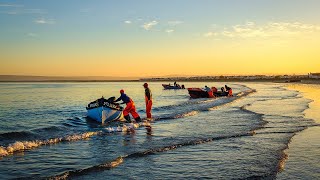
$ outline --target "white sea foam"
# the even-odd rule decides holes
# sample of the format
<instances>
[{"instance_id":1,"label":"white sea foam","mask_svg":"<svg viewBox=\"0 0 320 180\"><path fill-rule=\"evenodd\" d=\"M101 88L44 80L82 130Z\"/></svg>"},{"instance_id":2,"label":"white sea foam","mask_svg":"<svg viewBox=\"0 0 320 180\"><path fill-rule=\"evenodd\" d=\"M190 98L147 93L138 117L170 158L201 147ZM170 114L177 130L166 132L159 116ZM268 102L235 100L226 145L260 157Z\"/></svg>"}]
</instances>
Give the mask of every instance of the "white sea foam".
<instances>
[{"instance_id":1,"label":"white sea foam","mask_svg":"<svg viewBox=\"0 0 320 180\"><path fill-rule=\"evenodd\" d=\"M98 135L102 133L101 131L96 131L98 132L87 132L80 134L69 135L65 137L54 138L45 140L25 141L18 141L11 144L10 144L6 147L1 146L0 149L0 157L3 157L14 153L18 151L22 151L26 150L33 149L40 146L45 145L53 144L65 141L74 141L86 139L96 135Z\"/></svg>"},{"instance_id":2,"label":"white sea foam","mask_svg":"<svg viewBox=\"0 0 320 180\"><path fill-rule=\"evenodd\" d=\"M199 113L199 111L190 111L192 112L188 112L183 114L179 114L174 117L176 118L181 118L186 117L193 116Z\"/></svg>"},{"instance_id":3,"label":"white sea foam","mask_svg":"<svg viewBox=\"0 0 320 180\"><path fill-rule=\"evenodd\" d=\"M139 123L131 123L127 125L113 127L109 127L105 128L106 131L110 133L117 132L126 132L133 131L141 126L140 125ZM141 123L142 126L144 126L144 123Z\"/></svg>"}]
</instances>

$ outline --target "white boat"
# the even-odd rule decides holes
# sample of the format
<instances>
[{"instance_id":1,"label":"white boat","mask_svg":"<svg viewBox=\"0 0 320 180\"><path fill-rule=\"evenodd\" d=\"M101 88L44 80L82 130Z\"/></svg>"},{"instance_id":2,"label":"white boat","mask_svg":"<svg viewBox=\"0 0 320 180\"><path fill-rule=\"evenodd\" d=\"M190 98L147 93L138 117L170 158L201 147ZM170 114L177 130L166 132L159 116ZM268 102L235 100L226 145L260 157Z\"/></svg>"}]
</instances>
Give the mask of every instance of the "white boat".
<instances>
[{"instance_id":1,"label":"white boat","mask_svg":"<svg viewBox=\"0 0 320 180\"><path fill-rule=\"evenodd\" d=\"M103 98L97 99L97 100L90 103L88 105L86 108L87 110L87 116L92 119L103 124L109 122L119 120L123 120L123 107L122 107L117 103L115 103L113 102L115 98L113 97L106 99L102 97Z\"/></svg>"}]
</instances>

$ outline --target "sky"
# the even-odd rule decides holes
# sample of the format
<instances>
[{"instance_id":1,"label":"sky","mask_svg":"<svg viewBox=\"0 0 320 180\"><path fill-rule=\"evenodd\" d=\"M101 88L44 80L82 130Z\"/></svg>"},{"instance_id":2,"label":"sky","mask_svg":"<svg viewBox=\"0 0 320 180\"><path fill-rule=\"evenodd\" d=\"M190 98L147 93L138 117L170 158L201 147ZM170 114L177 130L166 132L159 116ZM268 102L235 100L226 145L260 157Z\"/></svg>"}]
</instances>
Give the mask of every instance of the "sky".
<instances>
[{"instance_id":1,"label":"sky","mask_svg":"<svg viewBox=\"0 0 320 180\"><path fill-rule=\"evenodd\" d=\"M13 0L0 0L0 75L33 75L56 76L104 76L141 77L179 75L208 75L301 74L320 71L320 0L258 0L151 0L56 0L52 1L40 0L17 1Z\"/></svg>"}]
</instances>

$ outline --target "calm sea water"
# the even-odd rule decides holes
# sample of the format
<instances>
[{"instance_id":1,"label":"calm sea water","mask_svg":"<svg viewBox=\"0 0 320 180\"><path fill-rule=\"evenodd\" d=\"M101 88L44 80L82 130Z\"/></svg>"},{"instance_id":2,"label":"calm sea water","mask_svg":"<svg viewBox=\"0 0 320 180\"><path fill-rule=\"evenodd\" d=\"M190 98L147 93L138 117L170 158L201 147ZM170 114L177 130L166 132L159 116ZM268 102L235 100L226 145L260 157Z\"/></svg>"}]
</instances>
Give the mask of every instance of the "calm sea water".
<instances>
[{"instance_id":1,"label":"calm sea water","mask_svg":"<svg viewBox=\"0 0 320 180\"><path fill-rule=\"evenodd\" d=\"M253 179L257 178L274 179L280 173L285 171L284 165L288 155L285 151L291 139L296 133L313 126L317 125L312 119L306 118L304 113L312 101L304 97L301 93L294 89L287 89L284 85L268 83L228 83L233 89L235 96L231 98L226 97L214 99L190 99L187 90L163 90L160 83L149 83L154 96L152 131L151 136L142 125L135 133L113 132L108 131L109 127L116 127L117 124L100 125L87 118L85 108L88 103L101 97L119 96L119 90L123 88L128 95L135 101L139 114L145 119L144 90L141 83L133 82L130 83L0 83L0 179L27 178L120 179L163 179L182 178L239 179ZM184 83L186 87L223 86L223 83L188 82ZM313 177L315 171L308 174Z\"/></svg>"}]
</instances>

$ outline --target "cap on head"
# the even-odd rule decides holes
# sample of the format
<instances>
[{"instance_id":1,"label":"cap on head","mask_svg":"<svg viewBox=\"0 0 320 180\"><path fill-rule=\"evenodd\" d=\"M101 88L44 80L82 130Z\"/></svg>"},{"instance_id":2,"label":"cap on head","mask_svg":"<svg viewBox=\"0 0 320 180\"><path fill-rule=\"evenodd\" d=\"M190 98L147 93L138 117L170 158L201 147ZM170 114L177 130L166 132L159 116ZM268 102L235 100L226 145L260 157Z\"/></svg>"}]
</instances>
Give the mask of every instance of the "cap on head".
<instances>
[{"instance_id":1,"label":"cap on head","mask_svg":"<svg viewBox=\"0 0 320 180\"><path fill-rule=\"evenodd\" d=\"M148 83L144 83L143 85L145 88L148 87Z\"/></svg>"},{"instance_id":2,"label":"cap on head","mask_svg":"<svg viewBox=\"0 0 320 180\"><path fill-rule=\"evenodd\" d=\"M123 88L122 90L121 88L120 93L123 94L124 92Z\"/></svg>"}]
</instances>

